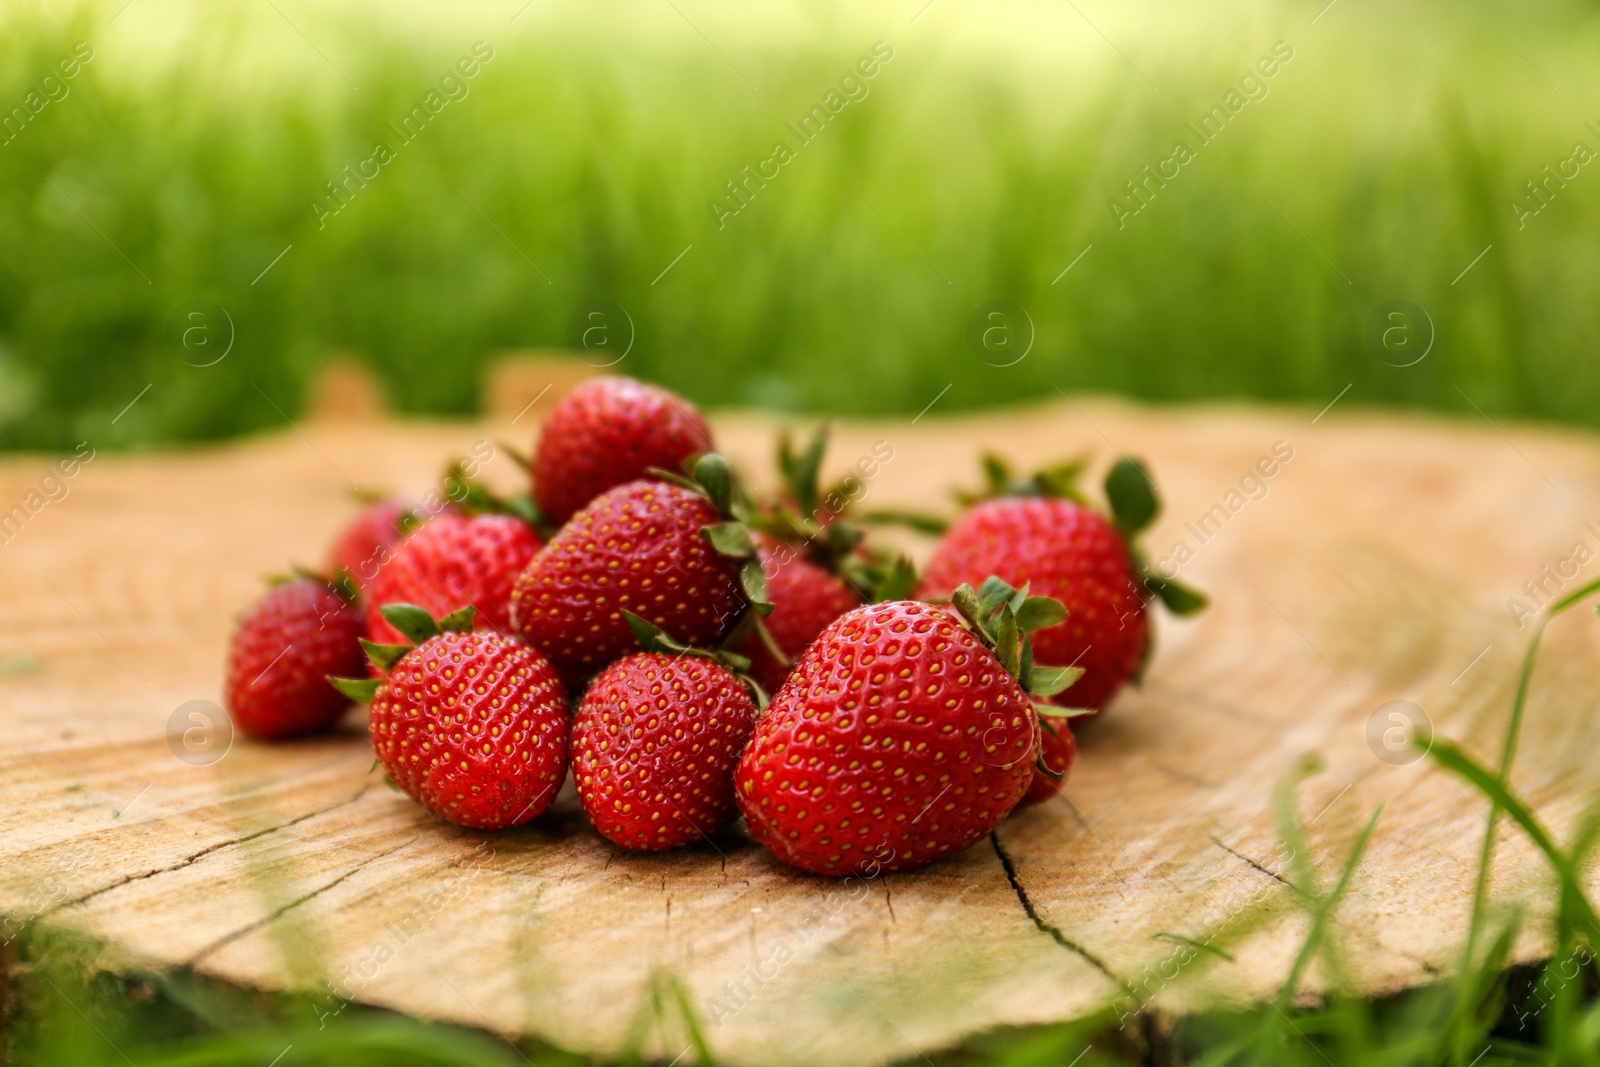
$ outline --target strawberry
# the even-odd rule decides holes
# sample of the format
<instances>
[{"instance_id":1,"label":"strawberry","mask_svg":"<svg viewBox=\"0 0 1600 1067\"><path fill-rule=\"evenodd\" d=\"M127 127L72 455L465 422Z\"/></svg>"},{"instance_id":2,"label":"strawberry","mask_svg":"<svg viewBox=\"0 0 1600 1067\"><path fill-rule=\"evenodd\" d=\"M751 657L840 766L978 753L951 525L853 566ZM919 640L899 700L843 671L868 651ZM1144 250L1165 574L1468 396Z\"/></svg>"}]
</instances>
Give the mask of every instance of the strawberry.
<instances>
[{"instance_id":1,"label":"strawberry","mask_svg":"<svg viewBox=\"0 0 1600 1067\"><path fill-rule=\"evenodd\" d=\"M433 614L444 614L471 605L479 625L502 632L510 630L509 601L513 582L541 546L538 537L525 520L507 515L483 514L468 518L444 512L401 542L368 590L367 636L378 643L392 643L401 636L386 620L381 610L385 604L412 603Z\"/></svg>"},{"instance_id":2,"label":"strawberry","mask_svg":"<svg viewBox=\"0 0 1600 1067\"><path fill-rule=\"evenodd\" d=\"M1083 666L1086 674L1072 690L1070 698L1086 707L1101 708L1135 673L1148 640L1144 601L1134 583L1133 566L1127 547L1114 528L1096 512L1071 500L1008 498L979 503L958 520L936 550L926 570L919 593L928 599L947 595L957 585L989 572L1061 600L1068 607L1069 623L1036 636L1036 651L1047 662Z\"/></svg>"},{"instance_id":3,"label":"strawberry","mask_svg":"<svg viewBox=\"0 0 1600 1067\"><path fill-rule=\"evenodd\" d=\"M1049 772L1036 766L1029 789L1019 804L1019 808L1041 804L1060 793L1065 779L1069 773L1076 754L1075 739L1067 720L1041 718L1041 750L1040 761Z\"/></svg>"},{"instance_id":4,"label":"strawberry","mask_svg":"<svg viewBox=\"0 0 1600 1067\"><path fill-rule=\"evenodd\" d=\"M427 521L434 514L423 502L391 497L368 504L341 532L330 547L327 563L329 574L346 573L357 592L371 584L381 568L392 556L398 544L411 532ZM454 510L446 506L442 510L453 514Z\"/></svg>"},{"instance_id":5,"label":"strawberry","mask_svg":"<svg viewBox=\"0 0 1600 1067\"><path fill-rule=\"evenodd\" d=\"M776 692L791 672L794 662L830 623L862 603L863 597L838 575L798 554L794 546L759 538L759 554L766 580L767 596L773 606L771 614L761 622L767 630L767 639L753 633L738 651L750 660L750 675L769 693Z\"/></svg>"},{"instance_id":6,"label":"strawberry","mask_svg":"<svg viewBox=\"0 0 1600 1067\"><path fill-rule=\"evenodd\" d=\"M578 793L590 820L601 834L624 849L655 851L691 843L724 829L737 815L733 782L735 768L758 715L756 698L734 669L745 665L741 657L703 652L681 646L630 612L629 620L641 645L653 650L628 655L608 665L591 683L574 717L571 761Z\"/></svg>"},{"instance_id":7,"label":"strawberry","mask_svg":"<svg viewBox=\"0 0 1600 1067\"><path fill-rule=\"evenodd\" d=\"M1029 488L1039 496L990 498L975 505L952 526L928 564L918 595L931 599L949 595L954 588L992 574L1065 604L1069 622L1035 636L1035 648L1042 662L1081 666L1085 673L1069 694L1074 706L1102 710L1127 681L1137 678L1148 651L1147 597L1158 596L1176 613L1187 614L1205 605L1203 596L1151 573L1130 541L1153 519L1159 506L1143 466L1124 458L1108 474L1106 488L1113 516L1110 520L1080 501L1052 494L1072 491L1061 483L1067 467L1039 476ZM1006 481L991 459L991 485Z\"/></svg>"},{"instance_id":8,"label":"strawberry","mask_svg":"<svg viewBox=\"0 0 1600 1067\"><path fill-rule=\"evenodd\" d=\"M826 493L819 488L819 473L832 428L826 424L817 429L803 452L795 452L787 435L780 439L777 458L783 484L781 498L750 511L745 521L760 531L756 538L772 611L739 650L751 661L750 674L767 692L775 692L786 678L797 658L829 623L867 599L895 599L909 594L915 582L907 563L902 571L861 548L862 531L841 516L863 487L855 472ZM891 582L891 575L909 577L909 582Z\"/></svg>"},{"instance_id":9,"label":"strawberry","mask_svg":"<svg viewBox=\"0 0 1600 1067\"><path fill-rule=\"evenodd\" d=\"M374 666L385 674L381 679L332 679L345 695L371 702L369 718L374 751L397 787L435 814L456 825L482 829L501 829L525 823L547 809L565 779L568 757L568 709L565 690L549 664L536 651L495 631L473 631L473 609L469 606L436 622L416 604L387 604L382 613L391 627L414 643L380 644L363 641Z\"/></svg>"},{"instance_id":10,"label":"strawberry","mask_svg":"<svg viewBox=\"0 0 1600 1067\"><path fill-rule=\"evenodd\" d=\"M330 574L346 573L357 588L363 587L375 578L378 570L404 535L400 525L409 508L403 500L389 498L369 504L341 531L330 547L327 564Z\"/></svg>"},{"instance_id":11,"label":"strawberry","mask_svg":"<svg viewBox=\"0 0 1600 1067\"><path fill-rule=\"evenodd\" d=\"M566 523L578 510L608 489L645 477L653 467L677 472L689 457L713 450L710 433L700 414L688 401L656 386L625 377L603 376L579 384L557 405L543 425L532 461L533 498L546 520L557 526Z\"/></svg>"},{"instance_id":12,"label":"strawberry","mask_svg":"<svg viewBox=\"0 0 1600 1067\"><path fill-rule=\"evenodd\" d=\"M1060 690L1076 672L1035 667L1025 631L1060 621L1061 605L986 582L981 597L963 585L952 598L957 610L913 601L895 601L859 607L836 620L813 642L758 724L737 768L737 800L754 837L781 860L824 876L867 875L909 869L962 850L987 834L1016 806L1030 787L1039 748L1039 726L1027 686L1042 694Z\"/></svg>"},{"instance_id":13,"label":"strawberry","mask_svg":"<svg viewBox=\"0 0 1600 1067\"><path fill-rule=\"evenodd\" d=\"M276 739L318 732L334 726L350 702L325 681L326 676L361 670L363 661L359 641L362 631L362 612L328 582L313 577L298 577L273 585L240 622L233 635L226 668L225 702L234 725L249 735L264 739Z\"/></svg>"},{"instance_id":14,"label":"strawberry","mask_svg":"<svg viewBox=\"0 0 1600 1067\"><path fill-rule=\"evenodd\" d=\"M571 687L638 646L623 613L629 610L692 645L712 645L731 631L749 602L766 611L761 568L748 530L730 520L731 486L726 459L711 452L697 462L695 479L638 480L607 490L572 517L516 580L511 599L513 626L528 643L541 650Z\"/></svg>"}]
</instances>

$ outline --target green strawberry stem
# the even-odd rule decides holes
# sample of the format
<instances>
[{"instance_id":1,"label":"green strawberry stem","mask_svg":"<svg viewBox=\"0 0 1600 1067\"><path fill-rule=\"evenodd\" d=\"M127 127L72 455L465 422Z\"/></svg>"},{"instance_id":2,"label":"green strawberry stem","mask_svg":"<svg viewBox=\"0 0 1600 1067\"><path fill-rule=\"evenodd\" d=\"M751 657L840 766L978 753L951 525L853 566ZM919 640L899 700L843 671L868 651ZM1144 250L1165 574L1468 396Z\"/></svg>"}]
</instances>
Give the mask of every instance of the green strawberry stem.
<instances>
[{"instance_id":1,"label":"green strawberry stem","mask_svg":"<svg viewBox=\"0 0 1600 1067\"><path fill-rule=\"evenodd\" d=\"M415 645L419 644L440 633L438 623L426 610L416 605L407 603L394 603L381 606L380 613L387 622Z\"/></svg>"},{"instance_id":2,"label":"green strawberry stem","mask_svg":"<svg viewBox=\"0 0 1600 1067\"><path fill-rule=\"evenodd\" d=\"M862 516L865 521L871 525L903 527L925 535L940 536L948 531L950 524L948 520L935 516L909 510L893 509L878 509L866 512Z\"/></svg>"},{"instance_id":3,"label":"green strawberry stem","mask_svg":"<svg viewBox=\"0 0 1600 1067\"><path fill-rule=\"evenodd\" d=\"M1067 618L1065 606L1052 598L1029 596L1027 587L1016 589L996 576L991 576L976 590L964 583L951 595L951 602L976 635L996 656L1002 665L1031 696L1053 697L1078 680L1084 674L1084 668L1042 666L1034 663L1031 633L1059 624Z\"/></svg>"},{"instance_id":4,"label":"green strawberry stem","mask_svg":"<svg viewBox=\"0 0 1600 1067\"><path fill-rule=\"evenodd\" d=\"M831 424L818 426L804 451L796 453L787 432L780 437L777 460L786 499L781 498L762 507L746 501L744 518L746 522L777 540L805 546L813 561L837 573L839 564L862 541L863 531L841 517L853 494L843 481L824 493L819 484L820 467L831 435ZM825 502L840 498L846 503L836 508ZM825 509L829 522L819 517Z\"/></svg>"},{"instance_id":5,"label":"green strawberry stem","mask_svg":"<svg viewBox=\"0 0 1600 1067\"><path fill-rule=\"evenodd\" d=\"M792 666L795 660L779 646L759 612L747 611L742 613L737 623L720 645L720 649L731 651L740 648L751 634L755 634L771 656L785 666Z\"/></svg>"},{"instance_id":6,"label":"green strawberry stem","mask_svg":"<svg viewBox=\"0 0 1600 1067\"><path fill-rule=\"evenodd\" d=\"M1123 456L1113 466L1106 476L1104 488L1111 510L1114 525L1125 540L1130 542L1152 522L1161 508L1155 489L1146 469L1139 461Z\"/></svg>"},{"instance_id":7,"label":"green strawberry stem","mask_svg":"<svg viewBox=\"0 0 1600 1067\"><path fill-rule=\"evenodd\" d=\"M470 605L466 605L447 615L442 617L438 621L438 628L440 632L468 632L475 626L476 609Z\"/></svg>"},{"instance_id":8,"label":"green strawberry stem","mask_svg":"<svg viewBox=\"0 0 1600 1067\"><path fill-rule=\"evenodd\" d=\"M528 493L505 497L494 493L477 480L467 475L461 462L457 461L446 468L441 480L445 496L455 508L469 516L483 514L504 515L520 519L528 523L545 542L555 533L555 527L546 520ZM527 466L528 460L501 444L501 448L506 449L519 464ZM412 523L420 525L412 514Z\"/></svg>"},{"instance_id":9,"label":"green strawberry stem","mask_svg":"<svg viewBox=\"0 0 1600 1067\"><path fill-rule=\"evenodd\" d=\"M871 601L876 602L895 601L909 598L917 586L919 578L913 564L903 555L898 555L885 571L867 574L867 588L872 589Z\"/></svg>"},{"instance_id":10,"label":"green strawberry stem","mask_svg":"<svg viewBox=\"0 0 1600 1067\"><path fill-rule=\"evenodd\" d=\"M690 656L714 662L729 670L745 686L760 709L764 709L770 699L762 687L749 675L750 659L731 650L732 636L718 649L702 648L685 643L669 635L664 629L625 609L621 613L640 647L646 651L675 656ZM759 625L759 614L752 610L744 613L734 632L742 637L749 633L749 625ZM756 623L746 624L746 619L757 619Z\"/></svg>"},{"instance_id":11,"label":"green strawberry stem","mask_svg":"<svg viewBox=\"0 0 1600 1067\"><path fill-rule=\"evenodd\" d=\"M532 458L527 454L502 440L497 443L497 447L503 452L522 470L531 472Z\"/></svg>"},{"instance_id":12,"label":"green strawberry stem","mask_svg":"<svg viewBox=\"0 0 1600 1067\"><path fill-rule=\"evenodd\" d=\"M778 452L778 463L786 488L793 499L799 514L808 521L815 513L820 496L818 483L821 464L831 435L832 425L825 423L817 428L803 453L795 454L788 433L781 435Z\"/></svg>"},{"instance_id":13,"label":"green strawberry stem","mask_svg":"<svg viewBox=\"0 0 1600 1067\"><path fill-rule=\"evenodd\" d=\"M408 639L408 644L386 644L371 641L364 637L358 639L369 660L378 670L387 675L399 660L425 641L444 632L467 632L473 629L476 611L470 604L435 620L425 609L410 603L394 603L381 606L378 610L386 621ZM329 676L327 680L335 689L361 703L371 703L381 680L372 678L354 679Z\"/></svg>"},{"instance_id":14,"label":"green strawberry stem","mask_svg":"<svg viewBox=\"0 0 1600 1067\"><path fill-rule=\"evenodd\" d=\"M1141 597L1160 600L1174 615L1185 616L1201 611L1208 603L1208 598L1198 591L1154 572L1139 544L1139 537L1159 515L1162 503L1143 461L1122 455L1107 473L1103 485L1112 524L1128 547ZM1090 506L1075 484L1088 464L1082 457L1043 468L1027 479L1018 480L1008 463L1000 456L990 453L982 457L986 486L977 493L957 493L958 499L967 505L1006 496L1032 496L1069 499Z\"/></svg>"},{"instance_id":15,"label":"green strawberry stem","mask_svg":"<svg viewBox=\"0 0 1600 1067\"><path fill-rule=\"evenodd\" d=\"M1096 714L1098 709L1086 708L1069 708L1048 704L1035 703L1035 708L1039 715L1047 719L1056 719L1067 720ZM1077 670L1081 673L1081 669L1075 668Z\"/></svg>"},{"instance_id":16,"label":"green strawberry stem","mask_svg":"<svg viewBox=\"0 0 1600 1067\"><path fill-rule=\"evenodd\" d=\"M736 512L734 499L735 490L730 463L719 453L707 452L693 459L691 476L685 476L659 468L649 468L650 476L696 493L710 502L725 521L702 527L701 534L716 552L724 557L743 561L739 571L740 586L750 606L763 615L770 614L772 610L756 544L749 528Z\"/></svg>"},{"instance_id":17,"label":"green strawberry stem","mask_svg":"<svg viewBox=\"0 0 1600 1067\"><path fill-rule=\"evenodd\" d=\"M768 515L758 517L764 531L782 540L807 543L819 563L832 567L826 556L831 553L835 561L850 552L863 537L860 529L842 519L855 495L848 476L825 491L820 484L820 469L832 432L832 425L824 423L816 429L803 452L796 453L787 434L779 438L778 465L786 494L795 507L792 511L783 500L773 504ZM829 522L818 518L825 511ZM830 501L842 501L837 507Z\"/></svg>"},{"instance_id":18,"label":"green strawberry stem","mask_svg":"<svg viewBox=\"0 0 1600 1067\"><path fill-rule=\"evenodd\" d=\"M868 603L908 599L917 585L917 575L908 560L879 551L859 552L866 533L859 525L842 517L854 494L846 479L824 493L819 484L820 469L832 431L831 423L818 426L804 450L797 453L787 432L779 438L777 461L787 497L759 507L748 500L740 501L741 518L748 526L803 552L807 560L840 577ZM945 525L939 520L930 520L941 532ZM830 502L836 500L846 501L836 507ZM825 510L829 521L819 518Z\"/></svg>"},{"instance_id":19,"label":"green strawberry stem","mask_svg":"<svg viewBox=\"0 0 1600 1067\"><path fill-rule=\"evenodd\" d=\"M1092 709L1066 709L1044 704L1035 704L1035 709L1039 716L1039 723L1041 730L1055 737L1061 736L1056 721L1094 713ZM1048 779L1059 784L1066 780L1066 773L1056 771L1047 764L1042 750L1036 758L1035 768Z\"/></svg>"},{"instance_id":20,"label":"green strawberry stem","mask_svg":"<svg viewBox=\"0 0 1600 1067\"><path fill-rule=\"evenodd\" d=\"M404 655L412 650L415 646L411 644L384 644L373 642L364 637L358 639L370 662L381 671L388 672Z\"/></svg>"},{"instance_id":21,"label":"green strawberry stem","mask_svg":"<svg viewBox=\"0 0 1600 1067\"><path fill-rule=\"evenodd\" d=\"M749 529L743 523L736 521L729 521L723 523L705 526L702 531L703 535L718 553L732 558L745 559L757 555L757 549Z\"/></svg>"},{"instance_id":22,"label":"green strawberry stem","mask_svg":"<svg viewBox=\"0 0 1600 1067\"><path fill-rule=\"evenodd\" d=\"M1059 783L1064 782L1066 778L1066 774L1050 768L1044 759L1042 752L1036 758L1034 766L1036 770L1054 782Z\"/></svg>"},{"instance_id":23,"label":"green strawberry stem","mask_svg":"<svg viewBox=\"0 0 1600 1067\"><path fill-rule=\"evenodd\" d=\"M1141 568L1143 586L1156 596L1174 615L1183 616L1197 613L1210 603L1206 595L1176 581L1153 573L1146 565ZM1136 557L1139 563L1144 564L1142 557Z\"/></svg>"},{"instance_id":24,"label":"green strawberry stem","mask_svg":"<svg viewBox=\"0 0 1600 1067\"><path fill-rule=\"evenodd\" d=\"M1002 457L994 453L985 453L981 460L986 485L976 492L958 491L955 499L965 507L984 501L1004 497L1031 496L1047 498L1063 498L1086 504L1087 500L1077 486L1078 479L1087 468L1088 459L1081 457L1044 467L1027 478L1018 478L1009 463Z\"/></svg>"},{"instance_id":25,"label":"green strawberry stem","mask_svg":"<svg viewBox=\"0 0 1600 1067\"><path fill-rule=\"evenodd\" d=\"M370 703L375 697L380 683L379 679L360 679L344 678L329 676L327 680L331 686L355 702L365 704Z\"/></svg>"},{"instance_id":26,"label":"green strawberry stem","mask_svg":"<svg viewBox=\"0 0 1600 1067\"><path fill-rule=\"evenodd\" d=\"M359 598L358 590L351 575L342 567L329 574L299 565L294 565L288 574L271 575L267 580L268 586L276 586L300 579L307 579L323 584L348 603L356 603Z\"/></svg>"},{"instance_id":27,"label":"green strawberry stem","mask_svg":"<svg viewBox=\"0 0 1600 1067\"><path fill-rule=\"evenodd\" d=\"M1082 676L1086 669L1079 667L1062 667L1032 666L1029 691L1032 695L1048 697L1056 695L1068 688Z\"/></svg>"},{"instance_id":28,"label":"green strawberry stem","mask_svg":"<svg viewBox=\"0 0 1600 1067\"><path fill-rule=\"evenodd\" d=\"M725 457L718 453L704 453L696 459L693 468L693 480L700 485L708 498L720 513L732 517L732 474L730 465Z\"/></svg>"}]
</instances>

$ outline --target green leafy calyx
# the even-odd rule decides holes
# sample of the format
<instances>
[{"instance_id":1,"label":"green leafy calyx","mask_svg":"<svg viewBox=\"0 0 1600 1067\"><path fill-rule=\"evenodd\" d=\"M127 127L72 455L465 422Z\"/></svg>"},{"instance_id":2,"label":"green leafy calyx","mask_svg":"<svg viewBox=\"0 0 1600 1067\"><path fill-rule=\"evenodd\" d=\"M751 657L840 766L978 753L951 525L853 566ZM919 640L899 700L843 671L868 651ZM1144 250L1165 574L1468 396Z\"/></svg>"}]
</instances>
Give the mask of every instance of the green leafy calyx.
<instances>
[{"instance_id":1,"label":"green leafy calyx","mask_svg":"<svg viewBox=\"0 0 1600 1067\"><path fill-rule=\"evenodd\" d=\"M1018 589L992 575L975 590L965 583L952 593L951 602L975 634L990 649L1005 668L1031 696L1046 698L1060 693L1084 674L1082 668L1045 666L1034 663L1031 634L1061 623L1068 617L1064 605L1050 598L1030 596L1027 587Z\"/></svg>"},{"instance_id":2,"label":"green leafy calyx","mask_svg":"<svg viewBox=\"0 0 1600 1067\"><path fill-rule=\"evenodd\" d=\"M863 567L863 576L867 584L863 587L872 589L872 602L882 602L902 600L910 598L919 583L919 577L913 565L904 555L897 555L887 567L875 569Z\"/></svg>"},{"instance_id":3,"label":"green leafy calyx","mask_svg":"<svg viewBox=\"0 0 1600 1067\"><path fill-rule=\"evenodd\" d=\"M401 659L424 641L445 632L470 632L475 622L475 609L469 605L461 608L436 620L424 609L414 604L395 603L381 606L379 610L384 619L407 639L406 643L378 643L361 636L359 641L369 661L386 676ZM356 679L329 677L328 681L335 689L359 702L369 703L375 695L381 680L373 678Z\"/></svg>"},{"instance_id":4,"label":"green leafy calyx","mask_svg":"<svg viewBox=\"0 0 1600 1067\"><path fill-rule=\"evenodd\" d=\"M755 611L746 612L722 646L714 649L703 648L685 643L669 635L666 631L638 615L624 609L621 613L640 647L646 651L673 656L688 656L707 660L719 664L734 674L750 693L758 708L764 710L769 700L768 694L749 676L750 659L733 651L751 631L752 627L760 627L759 615Z\"/></svg>"},{"instance_id":5,"label":"green leafy calyx","mask_svg":"<svg viewBox=\"0 0 1600 1067\"><path fill-rule=\"evenodd\" d=\"M658 468L651 468L650 476L696 493L711 503L724 521L703 526L700 534L716 552L723 557L740 561L739 578L741 589L752 608L764 615L772 611L756 543L749 527L741 517L745 510L735 499L737 490L729 461L719 453L707 452L690 460L690 474L686 476Z\"/></svg>"},{"instance_id":6,"label":"green leafy calyx","mask_svg":"<svg viewBox=\"0 0 1600 1067\"><path fill-rule=\"evenodd\" d=\"M502 515L519 519L529 524L543 540L548 540L555 532L555 527L546 520L529 494L523 493L510 496L501 496L488 489L481 481L469 476L461 462L455 462L447 468L442 480L444 494L454 508L465 515ZM420 525L413 514L410 523ZM512 452L513 458L519 460L525 459Z\"/></svg>"},{"instance_id":7,"label":"green leafy calyx","mask_svg":"<svg viewBox=\"0 0 1600 1067\"><path fill-rule=\"evenodd\" d=\"M1082 503L1087 502L1076 484L1089 462L1082 457L1049 465L1026 477L1019 477L1007 460L995 453L986 453L981 461L985 485L977 491L958 491L955 498L966 507L990 499L1024 496L1069 499Z\"/></svg>"}]
</instances>

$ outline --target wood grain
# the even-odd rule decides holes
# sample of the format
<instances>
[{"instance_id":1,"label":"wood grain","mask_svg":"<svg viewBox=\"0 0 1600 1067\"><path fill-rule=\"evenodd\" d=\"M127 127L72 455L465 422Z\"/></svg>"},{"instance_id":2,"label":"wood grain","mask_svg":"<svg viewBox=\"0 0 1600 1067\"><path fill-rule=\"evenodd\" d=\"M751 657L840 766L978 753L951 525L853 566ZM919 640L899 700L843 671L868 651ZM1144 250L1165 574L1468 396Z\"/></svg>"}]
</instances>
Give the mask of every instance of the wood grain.
<instances>
[{"instance_id":1,"label":"wood grain","mask_svg":"<svg viewBox=\"0 0 1600 1067\"><path fill-rule=\"evenodd\" d=\"M1088 398L991 416L840 426L831 460L840 470L882 439L895 453L867 488L873 505L920 506L971 474L979 449L998 448L1025 463L1085 452L1103 469L1119 449L1148 458L1169 504L1148 542L1157 559L1185 540L1194 551L1181 576L1213 594L1214 607L1194 620L1159 619L1159 649L1146 684L1087 730L1066 798L1018 815L956 859L867 883L834 883L786 870L737 833L668 856L623 855L588 830L569 793L551 815L522 830L493 836L448 827L381 784L359 721L330 738L269 747L238 739L218 762L192 767L169 748L168 720L185 701L220 699L220 669L231 620L256 596L258 578L293 561L312 563L352 509L351 486L419 490L477 440L526 442L539 409L511 423L310 424L239 444L185 453L96 457L0 547L0 687L7 723L0 756L0 904L7 936L32 922L71 927L103 940L108 961L195 970L255 987L321 989L331 1018L344 997L604 1055L617 1053L644 1016L650 983L670 974L684 986L717 1055L730 1063L877 1064L952 1044L979 1030L1073 1018L1124 991L1173 1011L1207 998L1246 1002L1277 988L1301 933L1269 811L1272 791L1311 752L1323 765L1297 792L1318 870L1335 871L1376 805L1385 812L1337 925L1352 985L1374 995L1425 982L1450 968L1467 912L1485 804L1425 762L1396 766L1379 759L1367 741L1368 720L1386 700L1413 700L1444 734L1486 759L1496 750L1525 638L1505 603L1584 543L1599 549L1600 447L1590 436L1531 428L1329 412L1209 407L1157 411ZM1596 792L1590 757L1600 738L1594 619L1575 615L1552 630L1513 783L1559 833ZM1548 873L1532 849L1507 829L1493 873L1496 894L1542 912ZM772 419L731 413L713 421L739 467L766 481ZM1181 967L1166 932L1199 939L1228 924L1246 929L1229 962L1208 955ZM0 461L0 512L38 488L56 456ZM1258 490L1245 476L1280 442L1293 453ZM661 1024L646 1040L668 1060L683 1050L682 1028ZM1187 527L1221 504L1204 543ZM488 475L513 482L512 462L498 457ZM1517 952L1532 959L1543 947L1531 934ZM1568 587L1600 572L1587 560Z\"/></svg>"}]
</instances>

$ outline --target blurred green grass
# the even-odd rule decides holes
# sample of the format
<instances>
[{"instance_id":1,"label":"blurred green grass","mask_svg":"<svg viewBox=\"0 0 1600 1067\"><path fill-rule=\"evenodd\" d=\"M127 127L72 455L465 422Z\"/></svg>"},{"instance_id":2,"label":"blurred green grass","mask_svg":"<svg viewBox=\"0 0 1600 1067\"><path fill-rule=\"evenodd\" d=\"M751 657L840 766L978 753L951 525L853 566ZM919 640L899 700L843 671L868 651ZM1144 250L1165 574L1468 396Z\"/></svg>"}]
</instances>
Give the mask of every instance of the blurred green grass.
<instances>
[{"instance_id":1,"label":"blurred green grass","mask_svg":"<svg viewBox=\"0 0 1600 1067\"><path fill-rule=\"evenodd\" d=\"M1091 389L1165 401L1234 396L1324 405L1349 384L1348 402L1600 423L1600 365L1593 356L1600 296L1600 166L1585 166L1521 229L1510 201L1600 127L1600 10L1587 1L1438 5L1236 0L1185 10L1157 4L778 4L753 13L700 1L655 5L471 2L444 10L296 1L208 7L22 0L0 12L0 110L18 106L80 39L95 57L0 153L0 448L60 448L87 438L107 447L211 439L283 423L330 350L352 350L373 363L405 412L470 413L483 363L504 349L565 346L575 308L602 299L626 309L638 336L621 370L661 381L704 403L857 414L918 412L947 386L940 411ZM895 55L822 133L720 229L708 202L772 147L880 39ZM998 368L968 347L967 322L979 304L999 298L1023 307L1037 336L1027 359ZM1391 367L1364 339L1375 308L1397 298L1422 306L1437 333L1426 359ZM480 39L495 56L413 142L402 147L390 128ZM1185 131L1281 39L1295 54L1210 145ZM198 299L226 308L237 337L226 359L205 368L174 339L173 310ZM1184 136L1198 156L1121 229L1107 203ZM398 156L321 229L311 200L382 138Z\"/></svg>"}]
</instances>

